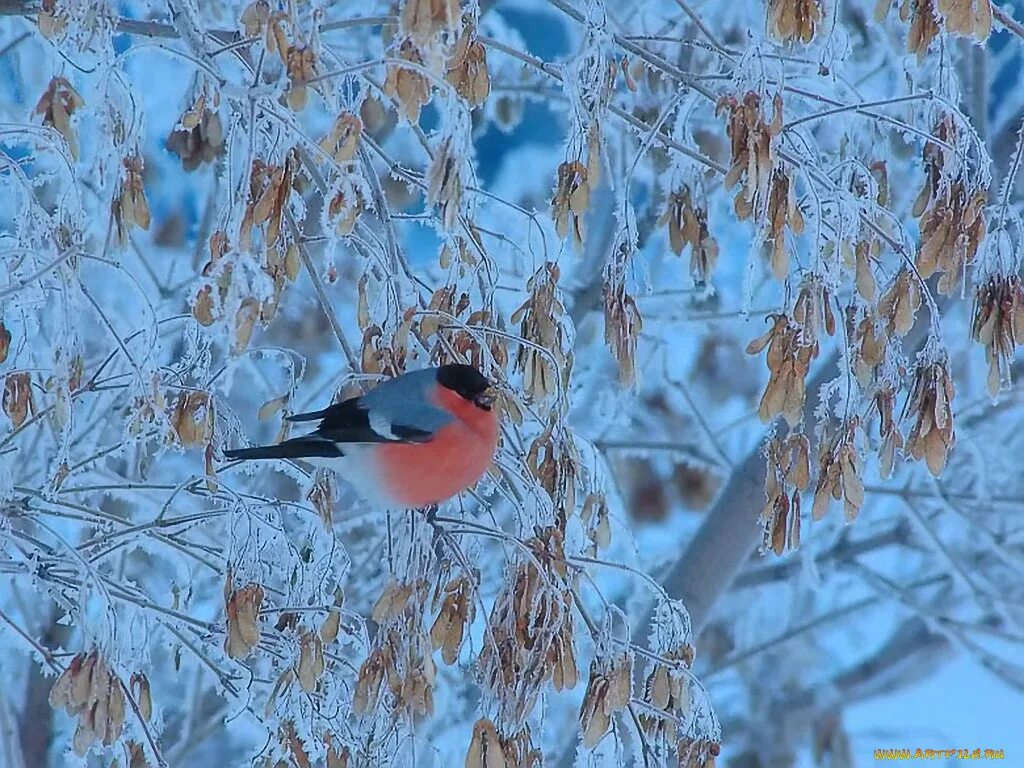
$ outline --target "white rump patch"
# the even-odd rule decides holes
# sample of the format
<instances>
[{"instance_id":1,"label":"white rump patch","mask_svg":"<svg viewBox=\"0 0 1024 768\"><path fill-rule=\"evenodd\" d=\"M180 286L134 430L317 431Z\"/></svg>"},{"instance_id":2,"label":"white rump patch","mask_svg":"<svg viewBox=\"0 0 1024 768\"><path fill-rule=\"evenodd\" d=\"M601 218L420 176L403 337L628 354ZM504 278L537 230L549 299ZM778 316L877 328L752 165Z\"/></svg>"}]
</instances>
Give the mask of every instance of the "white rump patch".
<instances>
[{"instance_id":1,"label":"white rump patch","mask_svg":"<svg viewBox=\"0 0 1024 768\"><path fill-rule=\"evenodd\" d=\"M371 506L382 508L395 507L395 502L379 483L371 452L374 448L374 444L356 443L339 444L339 448L346 455L335 457L309 457L302 460L312 465L336 472L355 489L359 496Z\"/></svg>"}]
</instances>

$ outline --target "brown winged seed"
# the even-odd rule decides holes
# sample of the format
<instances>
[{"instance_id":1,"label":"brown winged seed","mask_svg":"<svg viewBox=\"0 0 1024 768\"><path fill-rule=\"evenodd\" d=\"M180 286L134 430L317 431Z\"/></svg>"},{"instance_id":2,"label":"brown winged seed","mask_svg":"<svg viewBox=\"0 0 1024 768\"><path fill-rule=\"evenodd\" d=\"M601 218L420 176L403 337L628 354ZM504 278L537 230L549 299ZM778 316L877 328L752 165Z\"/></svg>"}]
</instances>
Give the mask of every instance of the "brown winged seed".
<instances>
[{"instance_id":1,"label":"brown winged seed","mask_svg":"<svg viewBox=\"0 0 1024 768\"><path fill-rule=\"evenodd\" d=\"M799 40L805 44L811 42L815 34L817 26L822 21L822 12L820 0L769 0L768 13L769 28L774 36L783 42L789 42Z\"/></svg>"},{"instance_id":2,"label":"brown winged seed","mask_svg":"<svg viewBox=\"0 0 1024 768\"><path fill-rule=\"evenodd\" d=\"M915 422L907 439L907 451L916 461L924 458L932 476L939 476L956 441L953 422L952 403L955 392L952 378L945 359L932 362L920 362L916 368L913 386L904 411L915 416Z\"/></svg>"},{"instance_id":3,"label":"brown winged seed","mask_svg":"<svg viewBox=\"0 0 1024 768\"><path fill-rule=\"evenodd\" d=\"M49 704L55 709L64 708L69 715L79 718L73 740L73 747L79 757L84 756L96 740L108 746L117 741L123 730L125 711L125 698L122 683L97 650L77 654L53 686L49 695Z\"/></svg>"},{"instance_id":4,"label":"brown winged seed","mask_svg":"<svg viewBox=\"0 0 1024 768\"><path fill-rule=\"evenodd\" d=\"M1014 357L1016 346L1024 342L1024 288L1018 275L995 275L977 289L972 327L972 337L984 346L988 367L987 386L990 397L996 397L1003 382L1010 383L1010 367Z\"/></svg>"},{"instance_id":5,"label":"brown winged seed","mask_svg":"<svg viewBox=\"0 0 1024 768\"><path fill-rule=\"evenodd\" d=\"M71 124L71 117L75 111L84 105L84 100L65 78L57 76L51 79L47 89L40 98L35 108L35 112L43 116L43 125L52 127L63 136L73 160L77 160L79 155L79 147L75 131Z\"/></svg>"},{"instance_id":6,"label":"brown winged seed","mask_svg":"<svg viewBox=\"0 0 1024 768\"><path fill-rule=\"evenodd\" d=\"M259 644L261 635L260 627L259 612L264 596L264 591L261 585L251 583L236 591L231 591L232 579L230 572L225 587L225 597L227 620L227 628L224 646L229 657L236 659L244 658Z\"/></svg>"}]
</instances>

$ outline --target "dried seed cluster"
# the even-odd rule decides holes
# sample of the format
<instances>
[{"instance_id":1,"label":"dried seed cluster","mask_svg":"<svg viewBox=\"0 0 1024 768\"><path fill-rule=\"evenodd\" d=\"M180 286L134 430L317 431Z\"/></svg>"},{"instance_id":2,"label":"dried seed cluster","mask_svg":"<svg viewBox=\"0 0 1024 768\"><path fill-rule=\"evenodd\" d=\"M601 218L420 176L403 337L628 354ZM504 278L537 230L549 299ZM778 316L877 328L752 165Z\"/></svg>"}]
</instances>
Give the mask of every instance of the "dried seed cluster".
<instances>
[{"instance_id":1,"label":"dried seed cluster","mask_svg":"<svg viewBox=\"0 0 1024 768\"><path fill-rule=\"evenodd\" d=\"M175 436L182 446L189 447L204 445L210 442L213 436L214 422L214 408L210 394L203 391L183 391L178 397L171 418L171 426Z\"/></svg>"},{"instance_id":2,"label":"dried seed cluster","mask_svg":"<svg viewBox=\"0 0 1024 768\"><path fill-rule=\"evenodd\" d=\"M404 713L408 716L432 714L434 705L433 692L437 669L432 657L433 645L422 626L422 608L426 601L428 586L424 580L420 579L413 583L392 580L386 586L373 609L372 617L380 626L370 653L359 670L352 709L357 715L373 711L381 700L381 686L386 680L391 697L385 705L395 713Z\"/></svg>"},{"instance_id":3,"label":"dried seed cluster","mask_svg":"<svg viewBox=\"0 0 1024 768\"><path fill-rule=\"evenodd\" d=\"M991 33L993 16L991 4L991 0L938 0L938 11L944 18L946 30L952 33L974 37L980 41L986 40Z\"/></svg>"},{"instance_id":4,"label":"dried seed cluster","mask_svg":"<svg viewBox=\"0 0 1024 768\"><path fill-rule=\"evenodd\" d=\"M443 227L447 230L453 229L461 212L461 205L464 189L461 171L463 162L462 154L454 149L451 137L446 137L438 147L428 172L428 186L427 199L429 204L437 207Z\"/></svg>"},{"instance_id":5,"label":"dried seed cluster","mask_svg":"<svg viewBox=\"0 0 1024 768\"><path fill-rule=\"evenodd\" d=\"M8 357L13 337L11 333L2 320L0 320L0 364L4 363Z\"/></svg>"},{"instance_id":6,"label":"dried seed cluster","mask_svg":"<svg viewBox=\"0 0 1024 768\"><path fill-rule=\"evenodd\" d=\"M602 493L592 492L587 495L582 505L580 513L580 521L584 525L590 544L588 551L589 556L596 556L599 551L608 547L611 540L611 534L609 510L606 496Z\"/></svg>"},{"instance_id":7,"label":"dried seed cluster","mask_svg":"<svg viewBox=\"0 0 1024 768\"><path fill-rule=\"evenodd\" d=\"M185 171L193 171L203 163L211 163L225 152L223 125L216 109L218 98L214 97L212 110L207 104L207 98L205 92L200 95L192 108L183 114L175 129L168 138L165 145L167 150L179 156Z\"/></svg>"},{"instance_id":8,"label":"dried seed cluster","mask_svg":"<svg viewBox=\"0 0 1024 768\"><path fill-rule=\"evenodd\" d=\"M131 675L129 682L129 687L132 698L135 700L140 715L144 720L149 721L152 716L152 697L150 684L148 678L144 673L137 672Z\"/></svg>"},{"instance_id":9,"label":"dried seed cluster","mask_svg":"<svg viewBox=\"0 0 1024 768\"><path fill-rule=\"evenodd\" d=\"M593 748L609 730L613 716L628 707L631 699L631 686L633 663L632 657L628 654L607 662L596 659L591 663L588 685L583 698L579 715L583 743L586 748Z\"/></svg>"},{"instance_id":10,"label":"dried seed cluster","mask_svg":"<svg viewBox=\"0 0 1024 768\"><path fill-rule=\"evenodd\" d=\"M907 438L907 451L916 461L924 458L931 474L938 477L945 466L948 456L956 442L952 410L952 403L955 391L947 361L922 361L915 369L914 382L905 409L905 413L914 415L915 422Z\"/></svg>"},{"instance_id":11,"label":"dried seed cluster","mask_svg":"<svg viewBox=\"0 0 1024 768\"><path fill-rule=\"evenodd\" d=\"M429 81L423 71L424 61L419 51L411 39L405 39L400 44L396 53L391 54L400 61L388 64L384 88L385 95L397 101L399 105L401 115L411 124L418 124L421 107L430 102L431 94Z\"/></svg>"},{"instance_id":12,"label":"dried seed cluster","mask_svg":"<svg viewBox=\"0 0 1024 768\"><path fill-rule=\"evenodd\" d=\"M865 493L862 475L863 469L861 456L856 444L856 433L860 425L858 419L852 419L830 440L822 439L819 452L818 474L812 511L813 520L820 520L827 514L832 500L843 500L846 520L851 521L855 519L864 502Z\"/></svg>"},{"instance_id":13,"label":"dried seed cluster","mask_svg":"<svg viewBox=\"0 0 1024 768\"><path fill-rule=\"evenodd\" d=\"M859 296L869 305L876 299L877 285L871 266L873 261L877 261L880 255L881 249L878 239L873 237L863 239L858 240L852 248L849 243L844 242L842 248L846 266L853 265L855 284Z\"/></svg>"},{"instance_id":14,"label":"dried seed cluster","mask_svg":"<svg viewBox=\"0 0 1024 768\"><path fill-rule=\"evenodd\" d=\"M12 372L5 377L4 390L2 398L2 409L15 429L19 428L31 414L35 414L35 407L32 392L31 378L29 372Z\"/></svg>"},{"instance_id":15,"label":"dried seed cluster","mask_svg":"<svg viewBox=\"0 0 1024 768\"><path fill-rule=\"evenodd\" d=\"M343 165L352 161L356 155L363 130L363 123L359 116L351 112L343 111L335 118L330 131L318 144L323 152L333 159L335 163Z\"/></svg>"},{"instance_id":16,"label":"dried seed cluster","mask_svg":"<svg viewBox=\"0 0 1024 768\"><path fill-rule=\"evenodd\" d=\"M661 717L641 711L639 719L644 732L650 737L667 738L670 732L674 732L673 721L684 719L689 714L691 707L688 671L694 661L694 647L685 643L669 649L660 655L663 660L655 662L645 681L643 697L644 701L655 709L665 713L668 717Z\"/></svg>"},{"instance_id":17,"label":"dried seed cluster","mask_svg":"<svg viewBox=\"0 0 1024 768\"><path fill-rule=\"evenodd\" d=\"M237 303L232 320L233 335L232 354L239 355L247 349L258 321L265 326L276 316L285 285L297 278L301 261L298 246L281 236L282 221L290 193L297 183L294 173L298 160L294 152L289 152L282 166L268 165L258 158L253 161L250 174L249 195L239 231L239 249L247 255L253 248L253 231L262 226L264 260L260 267L272 285L272 294L261 300L252 295L254 289L243 279L234 281L239 254L226 258L231 251L231 244L226 232L218 230L209 239L210 259L203 267L202 276L206 279L198 287L192 303L192 313L198 324L208 327L223 319L234 287ZM244 276L244 269L236 273Z\"/></svg>"},{"instance_id":18,"label":"dried seed cluster","mask_svg":"<svg viewBox=\"0 0 1024 768\"><path fill-rule=\"evenodd\" d=\"M150 768L150 765L145 756L144 750L141 744L135 741L129 741L125 744L125 748L127 763L127 768Z\"/></svg>"},{"instance_id":19,"label":"dried seed cluster","mask_svg":"<svg viewBox=\"0 0 1024 768\"><path fill-rule=\"evenodd\" d=\"M544 685L549 681L556 691L574 688L578 680L575 647L571 592L566 584L567 566L565 559L563 535L555 526L536 530L536 535L523 542L533 556L520 562L495 601L488 623L491 641L485 643L479 655L478 665L485 684L497 702L502 723L522 724L531 712Z\"/></svg>"},{"instance_id":20,"label":"dried seed cluster","mask_svg":"<svg viewBox=\"0 0 1024 768\"><path fill-rule=\"evenodd\" d=\"M781 414L791 426L798 424L803 418L803 406L805 398L806 377L812 360L818 355L817 345L809 342L803 332L803 328L786 314L769 315L772 326L765 334L749 343L746 350L748 354L758 354L767 347L766 363L770 373L769 381L760 401L758 413L761 420L766 423Z\"/></svg>"},{"instance_id":21,"label":"dried seed cluster","mask_svg":"<svg viewBox=\"0 0 1024 768\"><path fill-rule=\"evenodd\" d=\"M804 232L804 218L796 202L795 187L788 172L780 166L772 170L766 220L766 241L772 244L771 263L773 276L780 281L784 280L789 272L789 253L785 241L786 227L796 236ZM737 213L740 219L747 218L753 211L746 198L736 197ZM743 205L739 206L742 199Z\"/></svg>"},{"instance_id":22,"label":"dried seed cluster","mask_svg":"<svg viewBox=\"0 0 1024 768\"><path fill-rule=\"evenodd\" d=\"M332 524L335 496L334 483L330 472L324 471L318 471L313 484L306 497L318 514L320 518L328 529ZM276 442L280 442L287 438L285 425L289 423L285 421L282 425L282 432Z\"/></svg>"},{"instance_id":23,"label":"dried seed cluster","mask_svg":"<svg viewBox=\"0 0 1024 768\"><path fill-rule=\"evenodd\" d=\"M264 597L264 589L260 584L251 583L237 590L233 586L233 574L229 571L225 584L224 591L226 618L226 633L224 646L229 658L240 659L247 657L260 642L261 632L259 613Z\"/></svg>"},{"instance_id":24,"label":"dried seed cluster","mask_svg":"<svg viewBox=\"0 0 1024 768\"><path fill-rule=\"evenodd\" d=\"M533 745L531 733L528 725L509 737L503 737L498 732L493 722L486 718L482 718L474 724L472 738L465 759L465 768L540 768L543 764L542 752Z\"/></svg>"},{"instance_id":25,"label":"dried seed cluster","mask_svg":"<svg viewBox=\"0 0 1024 768\"><path fill-rule=\"evenodd\" d=\"M166 399L162 390L159 376L155 373L150 380L150 391L145 394L141 394L134 397L130 410L131 418L128 429L130 435L139 435L145 426L152 424L156 420L157 414L163 414L166 406ZM174 422L172 417L172 430L174 427Z\"/></svg>"},{"instance_id":26,"label":"dried seed cluster","mask_svg":"<svg viewBox=\"0 0 1024 768\"><path fill-rule=\"evenodd\" d=\"M896 397L896 392L890 384L881 388L875 394L874 402L879 414L879 436L882 442L879 451L879 472L882 478L887 478L891 476L897 452L903 450L904 444L904 438L897 425L894 415L894 408Z\"/></svg>"},{"instance_id":27,"label":"dried seed cluster","mask_svg":"<svg viewBox=\"0 0 1024 768\"><path fill-rule=\"evenodd\" d=\"M888 336L894 336L902 337L910 330L913 325L917 311L920 307L922 302L921 286L916 277L906 268L902 268L892 285L881 297L878 304L879 313L885 321L885 331Z\"/></svg>"},{"instance_id":28,"label":"dried seed cluster","mask_svg":"<svg viewBox=\"0 0 1024 768\"><path fill-rule=\"evenodd\" d=\"M562 239L567 237L571 229L574 246L578 249L582 249L584 234L583 218L589 205L591 187L588 167L581 162L576 160L562 162L558 167L555 193L552 199L552 216L554 220L558 237Z\"/></svg>"},{"instance_id":29,"label":"dried seed cluster","mask_svg":"<svg viewBox=\"0 0 1024 768\"><path fill-rule=\"evenodd\" d=\"M492 364L503 370L508 360L507 340L497 334L481 332L483 328L501 328L501 316L494 316L490 310L478 309L467 313L471 306L470 296L462 291L456 300L456 287L450 284L435 291L421 319L412 325L412 330L423 346L428 349L431 359L467 360L479 369L487 370ZM473 258L471 249L467 247L465 238L457 237L455 250L460 254L460 262L467 263ZM459 327L446 339L440 335L441 325L449 322L450 317ZM442 253L442 261L450 261L451 257Z\"/></svg>"},{"instance_id":30,"label":"dried seed cluster","mask_svg":"<svg viewBox=\"0 0 1024 768\"><path fill-rule=\"evenodd\" d=\"M247 38L257 38L263 36L266 52L276 54L284 68L288 83L286 102L292 111L302 111L307 104L309 83L316 77L317 54L313 47L305 42L295 20L285 11L272 11L268 0L254 0L245 7L240 17L240 23Z\"/></svg>"},{"instance_id":31,"label":"dried seed cluster","mask_svg":"<svg viewBox=\"0 0 1024 768\"><path fill-rule=\"evenodd\" d=\"M218 301L215 302L213 291L214 286L209 284L204 285L199 288L192 302L192 314L199 324L209 327L220 317L221 308L227 297L231 282L233 267L231 263L225 263L222 270L218 265L230 247L226 234L222 230L212 234L209 241L209 245L211 257L202 270L202 276L211 277L217 272L216 286L218 290Z\"/></svg>"},{"instance_id":32,"label":"dried seed cluster","mask_svg":"<svg viewBox=\"0 0 1024 768\"><path fill-rule=\"evenodd\" d=\"M865 316L858 322L854 331L854 344L853 371L861 387L867 389L870 385L885 359L887 344L887 337L884 328L880 326L876 317L870 309Z\"/></svg>"},{"instance_id":33,"label":"dried seed cluster","mask_svg":"<svg viewBox=\"0 0 1024 768\"><path fill-rule=\"evenodd\" d=\"M435 604L438 597L443 594L440 610L429 632L433 650L440 649L445 664L451 665L456 662L464 637L475 615L475 606L472 599L472 584L466 576L458 576L451 580L440 590L435 590Z\"/></svg>"},{"instance_id":34,"label":"dried seed cluster","mask_svg":"<svg viewBox=\"0 0 1024 768\"><path fill-rule=\"evenodd\" d=\"M708 214L706 202L699 204L695 202L689 185L683 185L677 190L669 193L665 211L658 221L659 225L667 225L670 247L679 256L688 245L691 249L690 262L690 273L698 284L703 284L708 281L716 266L719 252L718 243L711 234L708 225Z\"/></svg>"},{"instance_id":35,"label":"dried seed cluster","mask_svg":"<svg viewBox=\"0 0 1024 768\"><path fill-rule=\"evenodd\" d=\"M94 650L88 653L78 653L54 684L49 695L49 705L55 709L64 708L69 715L79 719L73 739L74 752L83 758L95 741L99 741L108 746L117 741L123 730L125 714L125 697L121 681L98 651Z\"/></svg>"},{"instance_id":36,"label":"dried seed cluster","mask_svg":"<svg viewBox=\"0 0 1024 768\"><path fill-rule=\"evenodd\" d=\"M992 397L996 396L1003 382L1010 382L1010 368L1017 345L1024 343L1024 288L1018 275L996 275L978 287L975 300L972 333L973 338L984 346L988 365L987 390Z\"/></svg>"},{"instance_id":37,"label":"dried seed cluster","mask_svg":"<svg viewBox=\"0 0 1024 768\"><path fill-rule=\"evenodd\" d=\"M440 35L457 29L460 19L459 0L404 0L400 17L400 29L419 46L431 46Z\"/></svg>"},{"instance_id":38,"label":"dried seed cluster","mask_svg":"<svg viewBox=\"0 0 1024 768\"><path fill-rule=\"evenodd\" d=\"M286 247L280 238L275 246L267 248L262 270L273 283L272 295L260 302L259 321L266 326L276 315L286 283L295 281L298 276L301 260L297 244L290 243ZM248 335L243 337L242 333L251 334L252 325L245 327L236 327L236 347L243 350L248 341ZM222 303L225 297L221 295Z\"/></svg>"},{"instance_id":39,"label":"dried seed cluster","mask_svg":"<svg viewBox=\"0 0 1024 768\"><path fill-rule=\"evenodd\" d=\"M820 0L769 0L768 11L768 26L774 36L784 42L790 42L798 40L805 44L811 42L815 35L816 30L822 19L822 9Z\"/></svg>"},{"instance_id":40,"label":"dried seed cluster","mask_svg":"<svg viewBox=\"0 0 1024 768\"><path fill-rule=\"evenodd\" d=\"M362 328L363 333L360 356L363 373L379 374L384 373L394 376L404 374L409 346L409 336L413 326L415 310L411 308L404 311L396 328L382 327L375 323L369 323L369 314L365 314L365 320L369 324ZM360 286L364 285L365 276L360 282Z\"/></svg>"},{"instance_id":41,"label":"dried seed cluster","mask_svg":"<svg viewBox=\"0 0 1024 768\"><path fill-rule=\"evenodd\" d=\"M766 504L762 516L764 527L764 546L771 549L778 555L782 555L785 551L800 548L801 493L808 488L810 481L810 446L807 436L801 433L793 433L784 438L773 438L766 447L767 470L765 481Z\"/></svg>"},{"instance_id":42,"label":"dried seed cluster","mask_svg":"<svg viewBox=\"0 0 1024 768\"><path fill-rule=\"evenodd\" d=\"M928 141L923 150L926 179L913 207L913 215L920 220L921 238L916 260L917 268L923 278L927 278L937 271L942 273L937 286L940 293L949 294L956 289L967 266L973 263L986 231L983 211L987 197L987 190L968 180L962 162L953 152L934 142ZM955 144L957 131L952 115L944 115L935 126L935 136L949 145Z\"/></svg>"},{"instance_id":43,"label":"dried seed cluster","mask_svg":"<svg viewBox=\"0 0 1024 768\"><path fill-rule=\"evenodd\" d=\"M65 140L72 158L77 161L79 154L79 147L76 134L71 122L71 116L85 104L81 96L64 77L53 77L47 88L35 106L35 113L43 116L43 125L54 128Z\"/></svg>"},{"instance_id":44,"label":"dried seed cluster","mask_svg":"<svg viewBox=\"0 0 1024 768\"><path fill-rule=\"evenodd\" d=\"M268 24L271 14L271 9L268 0L254 0L244 8L240 17L240 21L246 38L254 38L263 34L266 29L268 31L267 46L273 45L272 35L269 31Z\"/></svg>"},{"instance_id":45,"label":"dried seed cluster","mask_svg":"<svg viewBox=\"0 0 1024 768\"><path fill-rule=\"evenodd\" d=\"M558 294L557 285L560 275L559 267L554 262L547 262L527 282L529 297L511 316L511 322L519 324L520 336L529 343L519 345L515 366L523 375L523 387L528 396L535 401L542 400L557 389L557 377L564 374L567 378L572 358L563 329L562 321L565 311Z\"/></svg>"},{"instance_id":46,"label":"dried seed cluster","mask_svg":"<svg viewBox=\"0 0 1024 768\"><path fill-rule=\"evenodd\" d=\"M352 233L359 218L365 209L365 201L361 189L346 180L333 196L328 204L328 218L334 222L336 232L340 235L348 235Z\"/></svg>"},{"instance_id":47,"label":"dried seed cluster","mask_svg":"<svg viewBox=\"0 0 1024 768\"><path fill-rule=\"evenodd\" d=\"M299 631L299 657L295 667L295 674L303 691L309 693L316 691L319 681L325 670L325 666L323 649L324 641L319 632L307 629Z\"/></svg>"},{"instance_id":48,"label":"dried seed cluster","mask_svg":"<svg viewBox=\"0 0 1024 768\"><path fill-rule=\"evenodd\" d=\"M526 458L526 465L555 505L555 521L564 532L565 523L575 509L577 484L582 471L581 460L572 434L559 419L556 411L552 411L544 430L532 442Z\"/></svg>"},{"instance_id":49,"label":"dried seed cluster","mask_svg":"<svg viewBox=\"0 0 1024 768\"><path fill-rule=\"evenodd\" d=\"M490 93L490 79L487 65L485 45L477 39L475 25L466 21L448 63L446 76L447 80L473 108L485 102Z\"/></svg>"},{"instance_id":50,"label":"dried seed cluster","mask_svg":"<svg viewBox=\"0 0 1024 768\"><path fill-rule=\"evenodd\" d=\"M773 114L771 122L766 122L762 109L760 95L752 91L745 94L741 101L734 96L723 96L717 104L716 114L727 113L726 131L730 140L731 166L724 180L724 188L729 189L742 181L742 185L734 198L734 207L739 219L747 219L753 212L760 219L767 203L769 189L775 163L772 145L773 139L781 133L783 125L781 95L773 97Z\"/></svg>"},{"instance_id":51,"label":"dried seed cluster","mask_svg":"<svg viewBox=\"0 0 1024 768\"><path fill-rule=\"evenodd\" d=\"M250 171L249 195L239 231L239 248L247 252L251 247L253 229L265 223L264 241L267 248L271 248L276 244L281 231L281 220L292 188L294 171L298 161L293 150L287 154L283 165L271 165L258 158L254 159Z\"/></svg>"},{"instance_id":52,"label":"dried seed cluster","mask_svg":"<svg viewBox=\"0 0 1024 768\"><path fill-rule=\"evenodd\" d=\"M618 248L609 259L604 271L602 287L603 304L605 324L605 342L618 365L620 383L627 387L635 383L635 363L637 344L643 325L642 319L635 298L626 290L626 278L629 256L625 248Z\"/></svg>"},{"instance_id":53,"label":"dried seed cluster","mask_svg":"<svg viewBox=\"0 0 1024 768\"><path fill-rule=\"evenodd\" d=\"M122 161L124 172L120 186L112 202L112 212L119 239L122 243L127 242L129 228L134 224L143 230L148 230L151 222L150 212L143 185L143 159L136 153L127 157Z\"/></svg>"},{"instance_id":54,"label":"dried seed cluster","mask_svg":"<svg viewBox=\"0 0 1024 768\"><path fill-rule=\"evenodd\" d=\"M715 768L716 759L720 752L720 743L713 741L684 737L677 740L676 749L679 768Z\"/></svg>"},{"instance_id":55,"label":"dried seed cluster","mask_svg":"<svg viewBox=\"0 0 1024 768\"><path fill-rule=\"evenodd\" d=\"M917 54L919 63L923 58L929 46L940 31L939 22L943 21L948 32L966 36L972 36L981 41L986 40L991 32L992 24L991 0L937 0L902 0L899 7L900 20L911 23L907 41L907 52ZM877 0L874 14L875 20L881 22L887 15L894 0Z\"/></svg>"},{"instance_id":56,"label":"dried seed cluster","mask_svg":"<svg viewBox=\"0 0 1024 768\"><path fill-rule=\"evenodd\" d=\"M290 612L281 613L275 627L276 632L294 632L298 651L297 656L292 667L284 670L279 676L265 706L265 712L269 714L274 711L278 697L297 679L302 691L307 694L316 692L326 669L324 647L334 642L337 638L340 627L340 611L333 609L328 612L318 631L299 624L298 614ZM335 601L336 608L340 606L344 596L339 592Z\"/></svg>"},{"instance_id":57,"label":"dried seed cluster","mask_svg":"<svg viewBox=\"0 0 1024 768\"><path fill-rule=\"evenodd\" d=\"M68 15L66 10L58 4L58 0L43 0L37 18L37 25L42 36L48 39L57 39L63 36L68 24Z\"/></svg>"},{"instance_id":58,"label":"dried seed cluster","mask_svg":"<svg viewBox=\"0 0 1024 768\"><path fill-rule=\"evenodd\" d=\"M911 23L906 45L908 53L917 53L918 62L922 61L932 40L940 33L938 18L935 12L933 0L902 0L899 10L900 20ZM875 19L880 22L886 17L892 4L892 0L877 0L874 15Z\"/></svg>"},{"instance_id":59,"label":"dried seed cluster","mask_svg":"<svg viewBox=\"0 0 1024 768\"><path fill-rule=\"evenodd\" d=\"M285 52L285 63L289 86L286 97L288 106L294 111L303 111L308 101L308 85L316 76L316 56L314 51L311 47L300 44L291 44Z\"/></svg>"}]
</instances>

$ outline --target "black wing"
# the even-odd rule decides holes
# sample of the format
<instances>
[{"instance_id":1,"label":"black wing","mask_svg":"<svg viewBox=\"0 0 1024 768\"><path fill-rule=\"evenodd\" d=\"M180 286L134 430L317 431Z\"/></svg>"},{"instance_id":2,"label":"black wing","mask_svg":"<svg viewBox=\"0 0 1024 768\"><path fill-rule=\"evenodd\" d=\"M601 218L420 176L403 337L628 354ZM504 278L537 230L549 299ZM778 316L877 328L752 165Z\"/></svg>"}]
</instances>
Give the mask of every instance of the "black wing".
<instances>
[{"instance_id":1,"label":"black wing","mask_svg":"<svg viewBox=\"0 0 1024 768\"><path fill-rule=\"evenodd\" d=\"M422 442L430 440L434 432L401 424L387 424L390 434L377 431L371 424L369 410L360 404L360 397L350 399L315 412L299 414L288 417L289 421L297 422L322 420L313 434L337 443L410 442Z\"/></svg>"}]
</instances>

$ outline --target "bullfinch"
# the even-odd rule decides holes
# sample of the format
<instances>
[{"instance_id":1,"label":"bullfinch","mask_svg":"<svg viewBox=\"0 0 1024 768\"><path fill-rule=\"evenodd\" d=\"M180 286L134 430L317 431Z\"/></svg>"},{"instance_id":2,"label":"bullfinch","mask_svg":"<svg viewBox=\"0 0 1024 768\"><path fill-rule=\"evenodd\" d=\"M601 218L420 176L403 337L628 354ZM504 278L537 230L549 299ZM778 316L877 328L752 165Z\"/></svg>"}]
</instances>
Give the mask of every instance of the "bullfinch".
<instances>
[{"instance_id":1,"label":"bullfinch","mask_svg":"<svg viewBox=\"0 0 1024 768\"><path fill-rule=\"evenodd\" d=\"M224 451L228 459L298 459L339 472L368 503L389 508L417 508L438 504L474 485L493 463L500 428L493 386L474 366L450 364L411 372L385 381L362 396L352 398L315 412L291 415L289 422L320 421L315 431L272 445Z\"/></svg>"}]
</instances>

